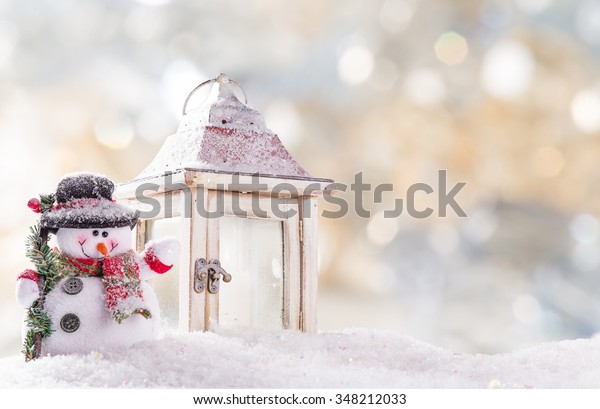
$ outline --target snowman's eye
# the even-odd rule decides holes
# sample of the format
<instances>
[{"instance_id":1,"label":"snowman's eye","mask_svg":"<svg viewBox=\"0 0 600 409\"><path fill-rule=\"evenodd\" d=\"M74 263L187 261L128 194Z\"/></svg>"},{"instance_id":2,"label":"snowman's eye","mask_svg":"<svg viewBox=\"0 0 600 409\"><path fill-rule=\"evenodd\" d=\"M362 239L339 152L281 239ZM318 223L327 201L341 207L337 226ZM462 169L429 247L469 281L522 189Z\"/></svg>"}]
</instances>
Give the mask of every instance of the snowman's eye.
<instances>
[{"instance_id":1,"label":"snowman's eye","mask_svg":"<svg viewBox=\"0 0 600 409\"><path fill-rule=\"evenodd\" d=\"M93 236L98 236L99 235L99 231L95 230L92 232Z\"/></svg>"},{"instance_id":2,"label":"snowman's eye","mask_svg":"<svg viewBox=\"0 0 600 409\"><path fill-rule=\"evenodd\" d=\"M108 236L108 232L104 231L103 233L102 231L102 237L106 238Z\"/></svg>"}]
</instances>

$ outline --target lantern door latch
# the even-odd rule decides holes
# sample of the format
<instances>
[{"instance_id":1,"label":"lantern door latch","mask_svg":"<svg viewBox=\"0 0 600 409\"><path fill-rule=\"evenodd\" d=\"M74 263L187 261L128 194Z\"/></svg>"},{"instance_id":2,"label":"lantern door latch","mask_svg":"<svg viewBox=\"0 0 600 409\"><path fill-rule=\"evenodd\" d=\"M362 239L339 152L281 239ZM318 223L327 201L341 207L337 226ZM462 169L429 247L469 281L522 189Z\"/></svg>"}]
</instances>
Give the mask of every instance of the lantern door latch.
<instances>
[{"instance_id":1,"label":"lantern door latch","mask_svg":"<svg viewBox=\"0 0 600 409\"><path fill-rule=\"evenodd\" d=\"M195 261L194 278L194 290L198 293L203 293L208 283L208 291L212 294L217 294L219 290L221 275L224 282L230 282L233 277L222 268L218 259L212 259L208 262L203 257Z\"/></svg>"},{"instance_id":2,"label":"lantern door latch","mask_svg":"<svg viewBox=\"0 0 600 409\"><path fill-rule=\"evenodd\" d=\"M206 268L206 260L203 258L201 258L196 260L194 268L194 275L193 279L194 291L198 293L203 293L205 289L206 285L207 277L208 276Z\"/></svg>"}]
</instances>

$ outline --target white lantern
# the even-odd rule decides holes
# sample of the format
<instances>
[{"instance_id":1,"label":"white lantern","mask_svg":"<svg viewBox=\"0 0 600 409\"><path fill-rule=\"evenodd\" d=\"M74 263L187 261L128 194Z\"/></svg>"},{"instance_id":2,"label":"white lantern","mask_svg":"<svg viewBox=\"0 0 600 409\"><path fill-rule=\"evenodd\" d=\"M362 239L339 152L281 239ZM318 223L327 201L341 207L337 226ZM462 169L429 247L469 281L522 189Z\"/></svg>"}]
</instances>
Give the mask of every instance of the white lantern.
<instances>
[{"instance_id":1,"label":"white lantern","mask_svg":"<svg viewBox=\"0 0 600 409\"><path fill-rule=\"evenodd\" d=\"M184 103L184 114L176 133L168 137L154 160L136 179L118 186L115 195L120 201L139 208L143 212L135 232L139 251L148 240L176 234L182 242L182 256L175 270L155 279L155 287L166 322L185 331L210 330L217 326L226 327L283 328L310 331L316 330L318 196L332 186L332 180L311 177L292 157L275 134L267 129L261 115L238 100L234 93L237 83L222 75L201 84L192 91ZM212 83L210 95L201 107L186 113L187 102L197 88Z\"/></svg>"}]
</instances>

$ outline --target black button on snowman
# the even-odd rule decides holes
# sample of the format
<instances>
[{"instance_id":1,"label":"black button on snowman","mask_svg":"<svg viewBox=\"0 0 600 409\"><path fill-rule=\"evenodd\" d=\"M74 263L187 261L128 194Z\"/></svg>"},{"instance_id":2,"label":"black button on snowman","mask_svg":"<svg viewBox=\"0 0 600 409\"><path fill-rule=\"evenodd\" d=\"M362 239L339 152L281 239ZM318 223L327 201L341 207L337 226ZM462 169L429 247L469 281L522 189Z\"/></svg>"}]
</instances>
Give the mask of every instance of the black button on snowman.
<instances>
[{"instance_id":1,"label":"black button on snowman","mask_svg":"<svg viewBox=\"0 0 600 409\"><path fill-rule=\"evenodd\" d=\"M75 295L73 294L78 294L83 288L83 283L81 279L75 277L71 277L66 280L63 284L63 290L68 294Z\"/></svg>"},{"instance_id":2,"label":"black button on snowman","mask_svg":"<svg viewBox=\"0 0 600 409\"><path fill-rule=\"evenodd\" d=\"M140 341L158 338L160 313L156 295L146 280L156 275L166 273L178 258L180 246L176 239L168 238L148 242L143 252L139 254L132 249L132 230L138 219L137 211L116 203L112 199L114 185L107 177L86 173L65 176L58 184L55 196L57 205L42 212L40 220L41 229L56 235L58 249L54 250L56 257L54 266L58 274L57 281L47 293L39 286L39 273L28 269L18 277L16 290L17 300L24 309L40 303L51 320L52 334L43 338L41 345L41 355L51 354L82 353L117 346L128 346ZM24 339L29 327L24 323L23 333Z\"/></svg>"},{"instance_id":3,"label":"black button on snowman","mask_svg":"<svg viewBox=\"0 0 600 409\"><path fill-rule=\"evenodd\" d=\"M68 333L70 333L74 332L78 329L80 325L80 321L78 317L74 314L68 313L61 318L60 322L60 326L62 330Z\"/></svg>"}]
</instances>

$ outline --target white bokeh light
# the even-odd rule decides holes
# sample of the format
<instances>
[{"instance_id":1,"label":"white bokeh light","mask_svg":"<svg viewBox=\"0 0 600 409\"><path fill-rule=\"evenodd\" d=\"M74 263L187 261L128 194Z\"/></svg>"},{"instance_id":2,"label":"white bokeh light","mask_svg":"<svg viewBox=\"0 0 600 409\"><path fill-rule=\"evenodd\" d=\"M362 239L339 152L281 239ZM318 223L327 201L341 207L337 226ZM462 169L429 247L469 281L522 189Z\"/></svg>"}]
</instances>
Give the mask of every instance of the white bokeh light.
<instances>
[{"instance_id":1,"label":"white bokeh light","mask_svg":"<svg viewBox=\"0 0 600 409\"><path fill-rule=\"evenodd\" d=\"M578 214L571 222L569 226L572 237L580 244L592 244L597 242L600 234L600 226L597 218L589 214Z\"/></svg>"},{"instance_id":2,"label":"white bokeh light","mask_svg":"<svg viewBox=\"0 0 600 409\"><path fill-rule=\"evenodd\" d=\"M481 79L484 90L494 97L505 100L512 100L517 98L523 94L528 88L532 80L535 68L535 61L528 48L516 41L512 40L503 40L496 44L486 53L483 61Z\"/></svg>"},{"instance_id":3,"label":"white bokeh light","mask_svg":"<svg viewBox=\"0 0 600 409\"><path fill-rule=\"evenodd\" d=\"M127 16L124 22L124 28L129 37L137 41L148 41L164 37L168 23L168 21L160 9L148 8L134 8Z\"/></svg>"},{"instance_id":4,"label":"white bokeh light","mask_svg":"<svg viewBox=\"0 0 600 409\"><path fill-rule=\"evenodd\" d=\"M358 85L366 81L371 74L374 68L374 59L372 53L367 47L360 45L353 45L344 50L338 61L338 66L337 66L339 78L345 83L349 85Z\"/></svg>"},{"instance_id":5,"label":"white bokeh light","mask_svg":"<svg viewBox=\"0 0 600 409\"><path fill-rule=\"evenodd\" d=\"M381 58L376 60L374 69L368 83L379 91L386 92L390 91L393 88L397 81L399 76L397 66L392 60Z\"/></svg>"},{"instance_id":6,"label":"white bokeh light","mask_svg":"<svg viewBox=\"0 0 600 409\"><path fill-rule=\"evenodd\" d=\"M449 255L455 252L459 245L459 237L457 231L453 226L445 224L441 224L434 227L429 233L429 241L435 251L442 255Z\"/></svg>"},{"instance_id":7,"label":"white bokeh light","mask_svg":"<svg viewBox=\"0 0 600 409\"><path fill-rule=\"evenodd\" d=\"M172 62L168 65L163 74L161 84L161 96L166 106L175 118L180 118L184 101L192 89L205 80L210 79L206 75L197 69L197 65L190 62L184 59L180 59ZM188 105L188 110L192 109L200 105L202 101L201 93L197 93L199 94L193 98Z\"/></svg>"},{"instance_id":8,"label":"white bokeh light","mask_svg":"<svg viewBox=\"0 0 600 409\"><path fill-rule=\"evenodd\" d=\"M9 22L5 21L0 21L0 68L1 68L9 63L11 59L13 51L17 45L18 37L18 32L17 27L13 24Z\"/></svg>"},{"instance_id":9,"label":"white bokeh light","mask_svg":"<svg viewBox=\"0 0 600 409\"><path fill-rule=\"evenodd\" d=\"M278 99L269 103L264 112L264 117L267 127L277 134L285 146L289 148L296 146L300 141L302 126L301 120L297 110L293 102L287 99Z\"/></svg>"},{"instance_id":10,"label":"white bokeh light","mask_svg":"<svg viewBox=\"0 0 600 409\"><path fill-rule=\"evenodd\" d=\"M407 28L411 21L415 10L414 2L409 0L386 0L381 7L379 15L379 20L382 27L390 33L397 33Z\"/></svg>"},{"instance_id":11,"label":"white bokeh light","mask_svg":"<svg viewBox=\"0 0 600 409\"><path fill-rule=\"evenodd\" d=\"M395 237L398 232L399 227L397 218L384 218L384 212L379 212L372 217L367 226L367 231L366 229L367 237L370 242L378 246L383 246L389 244Z\"/></svg>"},{"instance_id":12,"label":"white bokeh light","mask_svg":"<svg viewBox=\"0 0 600 409\"><path fill-rule=\"evenodd\" d=\"M537 14L542 12L547 9L551 2L551 0L514 0L517 7L524 12L528 14Z\"/></svg>"},{"instance_id":13,"label":"white bokeh light","mask_svg":"<svg viewBox=\"0 0 600 409\"><path fill-rule=\"evenodd\" d=\"M589 244L583 244L579 243L572 249L571 256L571 260L574 266L579 269L583 271L593 273L597 271L600 264L600 253L598 250L597 244L593 243Z\"/></svg>"},{"instance_id":14,"label":"white bokeh light","mask_svg":"<svg viewBox=\"0 0 600 409\"><path fill-rule=\"evenodd\" d=\"M435 70L426 68L413 70L407 75L403 84L403 91L405 95L409 100L417 105L424 106L432 106L438 104L443 101L446 97L447 92L444 80L439 72Z\"/></svg>"},{"instance_id":15,"label":"white bokeh light","mask_svg":"<svg viewBox=\"0 0 600 409\"><path fill-rule=\"evenodd\" d=\"M513 311L515 316L521 323L529 325L537 323L541 315L541 308L539 303L537 299L529 294L523 294L516 298L513 304Z\"/></svg>"},{"instance_id":16,"label":"white bokeh light","mask_svg":"<svg viewBox=\"0 0 600 409\"><path fill-rule=\"evenodd\" d=\"M136 0L134 1L138 3L145 6L150 6L154 7L161 6L168 4L172 1L170 0Z\"/></svg>"},{"instance_id":17,"label":"white bokeh light","mask_svg":"<svg viewBox=\"0 0 600 409\"><path fill-rule=\"evenodd\" d=\"M497 230L499 223L492 207L487 207L479 209L470 215L463 227L462 232L467 241L474 244L479 245L488 241Z\"/></svg>"},{"instance_id":18,"label":"white bokeh light","mask_svg":"<svg viewBox=\"0 0 600 409\"><path fill-rule=\"evenodd\" d=\"M100 121L94 126L94 131L97 141L103 145L112 149L122 149L128 146L134 138L134 129L130 121L126 118L121 117L119 118L108 118Z\"/></svg>"},{"instance_id":19,"label":"white bokeh light","mask_svg":"<svg viewBox=\"0 0 600 409\"><path fill-rule=\"evenodd\" d=\"M156 143L164 141L168 135L172 134L177 129L177 123L159 107L152 107L145 110L136 118L135 127L138 135L143 139L151 143Z\"/></svg>"},{"instance_id":20,"label":"white bokeh light","mask_svg":"<svg viewBox=\"0 0 600 409\"><path fill-rule=\"evenodd\" d=\"M589 89L580 91L576 94L571 103L571 114L574 124L581 132L588 133L594 133L600 131L600 94L593 90Z\"/></svg>"},{"instance_id":21,"label":"white bokeh light","mask_svg":"<svg viewBox=\"0 0 600 409\"><path fill-rule=\"evenodd\" d=\"M575 27L580 37L585 41L592 44L598 44L600 41L600 1L596 0L589 0L581 3L578 8L575 17Z\"/></svg>"}]
</instances>

